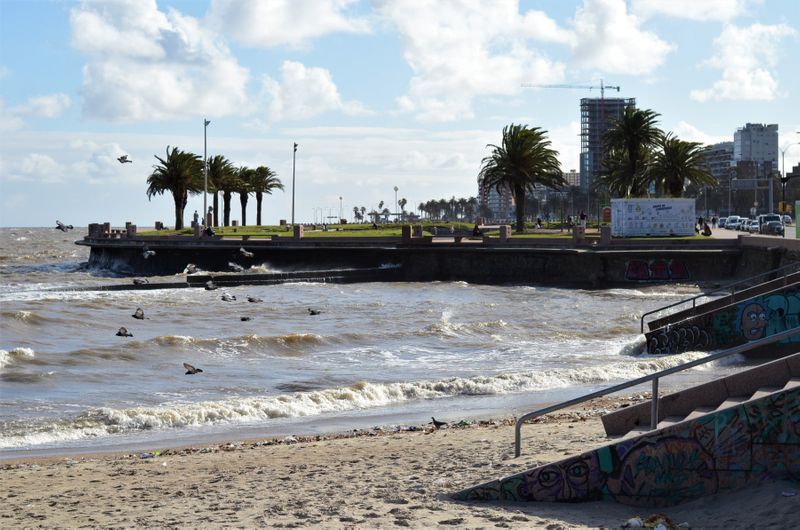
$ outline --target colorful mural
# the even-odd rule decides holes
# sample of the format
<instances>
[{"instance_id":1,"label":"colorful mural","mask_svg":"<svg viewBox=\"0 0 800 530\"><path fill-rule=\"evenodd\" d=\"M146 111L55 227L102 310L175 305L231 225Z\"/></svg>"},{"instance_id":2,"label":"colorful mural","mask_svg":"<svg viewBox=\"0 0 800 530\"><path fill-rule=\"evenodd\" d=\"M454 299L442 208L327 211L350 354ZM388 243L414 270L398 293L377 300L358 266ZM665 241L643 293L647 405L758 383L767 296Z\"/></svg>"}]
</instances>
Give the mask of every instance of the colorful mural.
<instances>
[{"instance_id":1,"label":"colorful mural","mask_svg":"<svg viewBox=\"0 0 800 530\"><path fill-rule=\"evenodd\" d=\"M672 354L696 350L705 351L736 346L800 326L800 289L793 287L782 292L755 297L721 309L715 312L696 316L677 323L668 325L646 334L648 352L652 354ZM800 335L781 340L778 344L787 344L791 342L800 342Z\"/></svg>"},{"instance_id":2,"label":"colorful mural","mask_svg":"<svg viewBox=\"0 0 800 530\"><path fill-rule=\"evenodd\" d=\"M629 281L669 281L688 280L690 277L686 264L680 260L672 260L657 259L649 261L637 260L632 260L626 263L625 279Z\"/></svg>"},{"instance_id":3,"label":"colorful mural","mask_svg":"<svg viewBox=\"0 0 800 530\"><path fill-rule=\"evenodd\" d=\"M749 484L778 479L800 480L800 389L792 389L669 427L603 447L587 453L459 492L454 497L465 501L546 501L567 502L612 500L627 504L657 507L672 505L706 495L738 489Z\"/></svg>"}]
</instances>

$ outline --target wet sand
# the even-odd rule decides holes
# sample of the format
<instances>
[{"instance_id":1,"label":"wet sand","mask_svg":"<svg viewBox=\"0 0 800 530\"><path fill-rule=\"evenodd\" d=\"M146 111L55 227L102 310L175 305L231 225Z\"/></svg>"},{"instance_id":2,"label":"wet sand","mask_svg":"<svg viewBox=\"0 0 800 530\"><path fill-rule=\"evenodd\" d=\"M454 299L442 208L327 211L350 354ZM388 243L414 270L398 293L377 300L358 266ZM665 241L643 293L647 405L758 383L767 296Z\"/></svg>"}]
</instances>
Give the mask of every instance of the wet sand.
<instances>
[{"instance_id":1,"label":"wet sand","mask_svg":"<svg viewBox=\"0 0 800 530\"><path fill-rule=\"evenodd\" d=\"M644 519L660 511L676 524L687 523L690 528L788 528L800 525L800 494L792 495L800 486L780 481L726 495L709 497L671 508L653 510L603 502L572 504L528 503L487 504L454 502L450 496L454 491L607 443L598 415L637 398L627 397L597 400L523 427L523 457L513 459L513 420L499 420L459 424L436 430L431 426L397 432L376 429L336 435L239 442L135 453L23 459L0 464L0 528L102 526L142 527L255 526L349 528L433 527L478 528L617 528L636 515Z\"/></svg>"}]
</instances>

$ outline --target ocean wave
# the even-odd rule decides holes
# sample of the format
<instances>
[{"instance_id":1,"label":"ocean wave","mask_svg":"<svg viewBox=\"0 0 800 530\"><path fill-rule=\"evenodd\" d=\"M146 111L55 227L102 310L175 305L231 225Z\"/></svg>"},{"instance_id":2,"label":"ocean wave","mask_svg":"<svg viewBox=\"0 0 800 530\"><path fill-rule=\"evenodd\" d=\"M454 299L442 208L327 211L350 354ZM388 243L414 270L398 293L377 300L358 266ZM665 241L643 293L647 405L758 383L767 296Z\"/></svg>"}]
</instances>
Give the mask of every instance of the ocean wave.
<instances>
[{"instance_id":1,"label":"ocean wave","mask_svg":"<svg viewBox=\"0 0 800 530\"><path fill-rule=\"evenodd\" d=\"M428 335L447 336L452 337L460 335L467 335L490 334L494 333L499 329L507 327L507 323L502 320L468 322L460 323L451 321L451 315L449 311L444 311L439 321L428 326L417 332L417 335L425 336Z\"/></svg>"},{"instance_id":2,"label":"ocean wave","mask_svg":"<svg viewBox=\"0 0 800 530\"><path fill-rule=\"evenodd\" d=\"M527 371L486 376L460 377L410 382L377 383L361 381L348 386L267 396L245 397L188 403L169 403L158 406L123 408L99 408L88 411L74 418L45 423L8 422L0 432L0 447L9 448L102 436L133 433L141 431L175 429L222 424L262 423L277 418L304 417L385 406L406 402L468 396L494 395L536 391L590 384L594 385L643 376L705 355L702 351L666 357L643 357L599 366Z\"/></svg>"},{"instance_id":3,"label":"ocean wave","mask_svg":"<svg viewBox=\"0 0 800 530\"><path fill-rule=\"evenodd\" d=\"M326 341L319 335L311 333L290 333L285 335L271 336L261 336L253 334L226 338L198 338L189 336L173 335L154 337L151 341L160 346L193 346L213 351L220 347L239 347L244 349L262 346L299 347L297 346L322 344Z\"/></svg>"},{"instance_id":4,"label":"ocean wave","mask_svg":"<svg viewBox=\"0 0 800 530\"><path fill-rule=\"evenodd\" d=\"M13 320L17 322L34 325L43 325L48 323L57 322L57 319L52 319L31 311L21 310L16 311L0 311L0 318L5 319Z\"/></svg>"},{"instance_id":5,"label":"ocean wave","mask_svg":"<svg viewBox=\"0 0 800 530\"><path fill-rule=\"evenodd\" d=\"M6 350L0 349L0 369L11 364L28 359L33 359L35 356L34 349L23 347L19 347L11 350Z\"/></svg>"}]
</instances>

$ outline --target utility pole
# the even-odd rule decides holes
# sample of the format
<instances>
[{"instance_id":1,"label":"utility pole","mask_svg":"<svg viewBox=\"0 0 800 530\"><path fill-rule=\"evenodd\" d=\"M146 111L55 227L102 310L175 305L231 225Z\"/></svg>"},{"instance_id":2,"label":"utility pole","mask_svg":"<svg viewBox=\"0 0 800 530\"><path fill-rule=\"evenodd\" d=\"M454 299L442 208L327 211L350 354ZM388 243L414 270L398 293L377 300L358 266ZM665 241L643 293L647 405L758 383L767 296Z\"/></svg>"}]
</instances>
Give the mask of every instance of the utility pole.
<instances>
[{"instance_id":1,"label":"utility pole","mask_svg":"<svg viewBox=\"0 0 800 530\"><path fill-rule=\"evenodd\" d=\"M293 148L293 153L292 176L292 206L291 223L294 228L295 222L295 167L296 153L298 145L295 141Z\"/></svg>"}]
</instances>

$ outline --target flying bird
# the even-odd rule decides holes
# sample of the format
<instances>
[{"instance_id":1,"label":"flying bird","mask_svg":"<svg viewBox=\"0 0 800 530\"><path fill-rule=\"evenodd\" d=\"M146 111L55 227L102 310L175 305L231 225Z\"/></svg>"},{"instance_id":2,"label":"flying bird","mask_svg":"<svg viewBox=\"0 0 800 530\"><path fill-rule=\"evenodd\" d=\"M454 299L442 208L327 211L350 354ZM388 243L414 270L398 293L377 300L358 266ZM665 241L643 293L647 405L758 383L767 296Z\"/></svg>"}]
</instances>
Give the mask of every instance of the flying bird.
<instances>
[{"instance_id":1,"label":"flying bird","mask_svg":"<svg viewBox=\"0 0 800 530\"><path fill-rule=\"evenodd\" d=\"M125 337L133 337L132 333L128 332L128 330L124 327L120 327L116 334L116 336Z\"/></svg>"},{"instance_id":2,"label":"flying bird","mask_svg":"<svg viewBox=\"0 0 800 530\"><path fill-rule=\"evenodd\" d=\"M153 256L157 253L155 251L151 250L146 246L143 249L143 254L142 254L144 259L148 259L148 258Z\"/></svg>"},{"instance_id":3,"label":"flying bird","mask_svg":"<svg viewBox=\"0 0 800 530\"><path fill-rule=\"evenodd\" d=\"M142 309L141 308L137 308L134 314L131 315L133 318L141 320L145 319L144 313Z\"/></svg>"},{"instance_id":4,"label":"flying bird","mask_svg":"<svg viewBox=\"0 0 800 530\"><path fill-rule=\"evenodd\" d=\"M308 308L308 311L309 315L318 315L322 313L322 312L323 311L310 308Z\"/></svg>"},{"instance_id":5,"label":"flying bird","mask_svg":"<svg viewBox=\"0 0 800 530\"><path fill-rule=\"evenodd\" d=\"M247 298L248 302L255 303L259 303L264 301L261 298L249 296Z\"/></svg>"},{"instance_id":6,"label":"flying bird","mask_svg":"<svg viewBox=\"0 0 800 530\"><path fill-rule=\"evenodd\" d=\"M117 160L121 163L123 164L128 163L132 163L132 159L131 161L128 157L128 155L123 155L117 158Z\"/></svg>"},{"instance_id":7,"label":"flying bird","mask_svg":"<svg viewBox=\"0 0 800 530\"><path fill-rule=\"evenodd\" d=\"M444 426L448 425L448 423L446 422L438 421L433 417L431 417L433 426L438 430L439 429Z\"/></svg>"},{"instance_id":8,"label":"flying bird","mask_svg":"<svg viewBox=\"0 0 800 530\"><path fill-rule=\"evenodd\" d=\"M144 285L149 283L150 282L146 279L134 278L133 280L133 284L136 285Z\"/></svg>"},{"instance_id":9,"label":"flying bird","mask_svg":"<svg viewBox=\"0 0 800 530\"><path fill-rule=\"evenodd\" d=\"M253 258L254 256L253 252L248 251L242 247L239 250L240 254L244 257L249 258Z\"/></svg>"},{"instance_id":10,"label":"flying bird","mask_svg":"<svg viewBox=\"0 0 800 530\"><path fill-rule=\"evenodd\" d=\"M234 272L243 272L245 268L238 264L233 262L229 262L228 265L229 269Z\"/></svg>"},{"instance_id":11,"label":"flying bird","mask_svg":"<svg viewBox=\"0 0 800 530\"><path fill-rule=\"evenodd\" d=\"M70 225L66 225L64 224L59 220L56 221L56 226L55 228L62 231L66 233L68 230L72 230L74 226Z\"/></svg>"},{"instance_id":12,"label":"flying bird","mask_svg":"<svg viewBox=\"0 0 800 530\"><path fill-rule=\"evenodd\" d=\"M206 282L205 286L205 290L215 290L218 288L216 284L211 280L210 280Z\"/></svg>"},{"instance_id":13,"label":"flying bird","mask_svg":"<svg viewBox=\"0 0 800 530\"><path fill-rule=\"evenodd\" d=\"M187 363L183 363L183 367L187 370L184 375L192 375L203 372L203 370L199 368L197 368Z\"/></svg>"}]
</instances>

